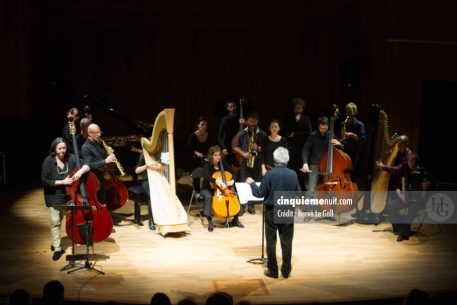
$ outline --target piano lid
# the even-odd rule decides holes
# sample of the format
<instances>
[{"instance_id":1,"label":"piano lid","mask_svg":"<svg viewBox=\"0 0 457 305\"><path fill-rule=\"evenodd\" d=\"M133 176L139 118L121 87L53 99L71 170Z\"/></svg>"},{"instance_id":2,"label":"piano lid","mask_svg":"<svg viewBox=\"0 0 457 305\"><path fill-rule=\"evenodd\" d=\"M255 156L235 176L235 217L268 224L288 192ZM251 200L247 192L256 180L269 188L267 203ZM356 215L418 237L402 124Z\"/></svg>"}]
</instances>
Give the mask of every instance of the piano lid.
<instances>
[{"instance_id":1,"label":"piano lid","mask_svg":"<svg viewBox=\"0 0 457 305\"><path fill-rule=\"evenodd\" d=\"M150 135L152 132L153 124L146 123L142 121L134 119L124 114L117 110L112 106L102 101L98 98L94 96L82 93L77 93L80 95L91 103L96 105L103 110L109 113L123 122L135 130L142 135Z\"/></svg>"}]
</instances>

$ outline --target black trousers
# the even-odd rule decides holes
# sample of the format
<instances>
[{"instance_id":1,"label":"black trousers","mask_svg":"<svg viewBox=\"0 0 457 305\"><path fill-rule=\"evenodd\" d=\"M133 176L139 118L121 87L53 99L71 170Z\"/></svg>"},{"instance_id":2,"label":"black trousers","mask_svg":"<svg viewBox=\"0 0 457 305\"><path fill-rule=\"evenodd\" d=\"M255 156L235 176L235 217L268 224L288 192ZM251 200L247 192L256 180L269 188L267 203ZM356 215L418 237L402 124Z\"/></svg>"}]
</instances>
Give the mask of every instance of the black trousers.
<instances>
[{"instance_id":1,"label":"black trousers","mask_svg":"<svg viewBox=\"0 0 457 305\"><path fill-rule=\"evenodd\" d=\"M274 207L266 205L265 208L265 230L267 254L267 266L269 271L274 274L278 274L278 265L276 255L276 250L277 232L279 233L279 237L282 251L282 261L281 272L284 274L289 274L291 270L292 243L294 232L294 226L293 222L289 224L274 224Z\"/></svg>"},{"instance_id":2,"label":"black trousers","mask_svg":"<svg viewBox=\"0 0 457 305\"><path fill-rule=\"evenodd\" d=\"M394 233L397 233L403 237L408 238L411 234L411 226L419 210L424 207L424 201L410 201L406 204L398 199L388 201L387 209L392 225Z\"/></svg>"}]
</instances>

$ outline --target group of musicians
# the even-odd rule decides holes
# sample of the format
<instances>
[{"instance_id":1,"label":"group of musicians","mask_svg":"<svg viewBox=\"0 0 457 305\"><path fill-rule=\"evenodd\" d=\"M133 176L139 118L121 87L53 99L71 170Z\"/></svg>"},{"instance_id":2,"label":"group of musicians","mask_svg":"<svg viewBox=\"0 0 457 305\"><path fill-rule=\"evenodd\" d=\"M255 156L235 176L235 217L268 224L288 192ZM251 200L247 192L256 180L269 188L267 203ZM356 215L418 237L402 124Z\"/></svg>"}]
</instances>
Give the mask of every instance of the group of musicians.
<instances>
[{"instance_id":1,"label":"group of musicians","mask_svg":"<svg viewBox=\"0 0 457 305\"><path fill-rule=\"evenodd\" d=\"M67 113L67 118L68 122L63 129L62 136L54 139L51 143L49 154L45 159L42 165L41 176L44 187L45 204L48 208L51 222L52 243L51 248L53 252L52 260L57 260L62 256L63 252L61 245L61 223L63 216L62 210L58 206L64 205L68 202L69 196L67 192L66 186L70 186L81 178L86 173L90 171L98 178L100 184L100 188L97 194L97 199L101 204L105 204L105 176L107 172L107 165L117 162L114 154L109 154L102 144L101 139L101 130L99 126L91 122L91 117L87 116L80 121L80 114L78 108L73 107ZM77 164L81 164L81 167L74 173Z\"/></svg>"},{"instance_id":2,"label":"group of musicians","mask_svg":"<svg viewBox=\"0 0 457 305\"><path fill-rule=\"evenodd\" d=\"M203 215L208 219L208 232L214 231L213 216L211 206L215 188L227 189L233 186L235 180L250 184L254 195L266 198L266 220L267 251L269 262L265 275L278 278L278 270L275 257L276 231L279 231L283 255L283 264L281 270L284 277L288 277L291 271L290 262L292 248L293 224L274 224L272 209L275 205L272 201L274 191L298 191L304 187L311 197L315 191L321 158L331 145L335 145L347 153L352 161L354 168L351 174L355 181L360 181L366 141L365 125L357 118L357 105L351 102L346 105L345 110L346 117L339 126L341 136L329 139L329 118L320 116L317 121L317 129L313 131L311 119L304 114L305 103L302 98L292 99L292 112L286 115L283 128L276 118L268 123L269 135L259 127L259 115L255 112L251 112L243 119L237 112L238 105L234 100L227 101L226 106L228 112L221 122L218 132L218 145L210 145L207 119L201 116L196 123L196 130L190 134L187 144L191 157L190 169L203 168L203 186L198 178L193 179L193 186L198 198L204 199ZM53 206L66 204L67 198L65 186L73 184L89 171L93 172L100 182L100 190L97 194L97 199L101 204L105 203L104 186L108 165L117 162L115 154L107 150L101 138L101 128L96 124L92 123L90 114L81 119L78 108L71 108L67 113L68 124L64 126L63 135L52 141L49 155L42 164L42 180L44 185L45 203L49 210L51 224L53 260L58 260L63 253L60 243L60 225L62 217L61 211ZM409 173L417 168L417 156L407 148L408 138L404 136L399 139L400 151L392 167L377 161L377 168L390 172L393 178L389 190L396 191ZM254 205L241 205L238 213L232 217L231 226L244 227L239 218L246 211L255 215ZM161 163L147 164L141 156L135 170L137 174L145 173L146 169L160 170ZM398 200L393 200L386 210L394 214L394 219L398 216L399 200L406 202L401 196L405 189L399 189ZM394 231L399 235L397 240L401 241L409 238L409 228L394 223ZM233 175L233 179L224 182L212 175L222 167ZM72 171L76 168L78 152L82 166L76 171ZM259 190L255 182L262 182ZM152 224L152 213L149 207L150 220ZM149 191L148 185L144 183L144 188Z\"/></svg>"}]
</instances>

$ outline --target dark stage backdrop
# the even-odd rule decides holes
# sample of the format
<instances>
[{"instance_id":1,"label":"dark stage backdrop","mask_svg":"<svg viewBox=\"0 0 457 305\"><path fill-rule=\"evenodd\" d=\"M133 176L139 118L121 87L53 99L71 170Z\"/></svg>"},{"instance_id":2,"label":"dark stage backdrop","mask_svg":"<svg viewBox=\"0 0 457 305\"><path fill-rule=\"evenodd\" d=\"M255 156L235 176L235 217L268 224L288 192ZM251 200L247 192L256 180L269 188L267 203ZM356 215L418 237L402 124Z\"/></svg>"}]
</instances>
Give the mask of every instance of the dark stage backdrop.
<instances>
[{"instance_id":1,"label":"dark stage backdrop","mask_svg":"<svg viewBox=\"0 0 457 305\"><path fill-rule=\"evenodd\" d=\"M380 104L388 113L392 130L410 135L414 149L419 145L422 82L427 79L457 81L457 27L453 12L457 11L455 1L323 1L199 1L78 1L64 2L60 1L0 0L0 85L2 150L8 150L10 160L22 158L24 137L28 147L33 147L34 164L39 163L46 153L51 139L59 135L65 121L65 111L72 106L84 106L87 102L79 93L93 95L130 117L152 123L159 111L167 107L176 108L175 138L178 155L183 153L182 147L193 128L195 119L201 115L208 115L211 137L214 142L218 126L224 112L224 101L228 98L239 99L242 95L248 98L247 108L260 112L262 128L273 118L282 118L289 109L292 97L302 96L308 103L306 113L314 120L329 109L332 103L338 103L341 109L352 99L359 105L360 118L370 127L370 104ZM95 121L101 125L105 136L132 134L134 130L93 106ZM181 154L179 163L185 163Z\"/></svg>"}]
</instances>

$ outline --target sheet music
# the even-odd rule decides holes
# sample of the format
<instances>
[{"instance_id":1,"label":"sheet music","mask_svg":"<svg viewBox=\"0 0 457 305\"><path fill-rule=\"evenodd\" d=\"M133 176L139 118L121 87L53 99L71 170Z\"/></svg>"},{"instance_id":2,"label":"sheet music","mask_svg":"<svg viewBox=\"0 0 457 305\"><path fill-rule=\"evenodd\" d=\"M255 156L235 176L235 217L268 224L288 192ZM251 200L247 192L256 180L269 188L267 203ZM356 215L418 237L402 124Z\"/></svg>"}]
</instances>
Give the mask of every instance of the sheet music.
<instances>
[{"instance_id":1,"label":"sheet music","mask_svg":"<svg viewBox=\"0 0 457 305\"><path fill-rule=\"evenodd\" d=\"M236 182L235 184L240 204L245 204L250 201L256 201L258 202L263 201L263 198L254 197L252 193L250 185L244 182ZM260 182L256 182L257 186L260 186Z\"/></svg>"}]
</instances>

